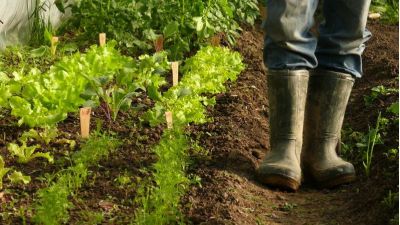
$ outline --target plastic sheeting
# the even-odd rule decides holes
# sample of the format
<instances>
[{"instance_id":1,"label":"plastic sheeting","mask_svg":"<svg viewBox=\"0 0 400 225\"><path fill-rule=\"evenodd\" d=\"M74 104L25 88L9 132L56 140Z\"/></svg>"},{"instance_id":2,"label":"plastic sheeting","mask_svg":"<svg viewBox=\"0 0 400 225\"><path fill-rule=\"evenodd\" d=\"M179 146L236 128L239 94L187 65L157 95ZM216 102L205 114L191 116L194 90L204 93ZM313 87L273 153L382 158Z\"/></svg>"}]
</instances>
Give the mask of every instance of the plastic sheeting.
<instances>
[{"instance_id":1,"label":"plastic sheeting","mask_svg":"<svg viewBox=\"0 0 400 225\"><path fill-rule=\"evenodd\" d=\"M30 31L30 19L36 7L39 6L41 7L40 11L41 17L45 22L49 21L53 27L57 27L67 16L59 11L54 4L54 0L0 0L0 49L1 49L9 45L20 44L26 43L29 39Z\"/></svg>"}]
</instances>

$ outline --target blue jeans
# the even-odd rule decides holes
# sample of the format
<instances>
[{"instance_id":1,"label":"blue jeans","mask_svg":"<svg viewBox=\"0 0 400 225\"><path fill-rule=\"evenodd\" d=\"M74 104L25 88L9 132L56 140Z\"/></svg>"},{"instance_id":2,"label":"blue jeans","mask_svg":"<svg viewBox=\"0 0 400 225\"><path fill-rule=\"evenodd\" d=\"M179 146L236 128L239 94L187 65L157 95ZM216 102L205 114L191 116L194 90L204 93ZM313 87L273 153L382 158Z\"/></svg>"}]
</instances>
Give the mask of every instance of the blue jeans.
<instances>
[{"instance_id":1,"label":"blue jeans","mask_svg":"<svg viewBox=\"0 0 400 225\"><path fill-rule=\"evenodd\" d=\"M325 22L320 25L318 38L312 35L309 29L313 26L314 20L313 18L318 4L318 0L266 0L267 12L267 19L265 23L266 34L264 48L264 61L267 67L271 69L312 69L317 67L336 71L348 73L356 77L362 77L362 62L361 55L365 48L364 44L372 35L366 28L369 7L371 0L324 0L323 10Z\"/></svg>"}]
</instances>

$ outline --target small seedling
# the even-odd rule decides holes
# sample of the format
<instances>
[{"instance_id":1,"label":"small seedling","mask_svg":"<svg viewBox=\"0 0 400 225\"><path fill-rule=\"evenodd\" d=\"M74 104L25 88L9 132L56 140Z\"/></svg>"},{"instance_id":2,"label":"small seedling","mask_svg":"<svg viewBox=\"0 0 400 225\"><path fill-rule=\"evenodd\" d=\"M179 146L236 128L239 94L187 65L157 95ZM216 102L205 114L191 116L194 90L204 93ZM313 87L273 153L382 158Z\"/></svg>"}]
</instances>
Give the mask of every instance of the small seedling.
<instances>
[{"instance_id":1,"label":"small seedling","mask_svg":"<svg viewBox=\"0 0 400 225\"><path fill-rule=\"evenodd\" d=\"M31 179L31 177L30 176L26 176L22 174L22 173L18 171L14 171L13 173L8 176L8 178L11 182L12 183L21 183L26 184L30 183Z\"/></svg>"},{"instance_id":2,"label":"small seedling","mask_svg":"<svg viewBox=\"0 0 400 225\"><path fill-rule=\"evenodd\" d=\"M7 150L13 155L18 157L17 161L20 163L27 163L34 159L35 158L43 158L47 159L49 163L53 163L54 161L53 157L51 156L49 152L44 153L42 152L35 152L39 147L40 149L40 145L27 146L26 142L22 142L22 144L20 147L18 144L12 143L9 144Z\"/></svg>"},{"instance_id":3,"label":"small seedling","mask_svg":"<svg viewBox=\"0 0 400 225\"><path fill-rule=\"evenodd\" d=\"M5 165L3 158L0 155L0 191L3 187L3 182L2 184L3 178L10 170L10 168L6 168Z\"/></svg>"},{"instance_id":4,"label":"small seedling","mask_svg":"<svg viewBox=\"0 0 400 225\"><path fill-rule=\"evenodd\" d=\"M368 138L367 147L364 153L364 157L363 164L367 177L369 177L370 176L372 160L373 156L374 148L378 140L381 140L381 137L379 132L381 128L380 129L381 121L381 113L379 113L375 127L374 129L369 128Z\"/></svg>"}]
</instances>

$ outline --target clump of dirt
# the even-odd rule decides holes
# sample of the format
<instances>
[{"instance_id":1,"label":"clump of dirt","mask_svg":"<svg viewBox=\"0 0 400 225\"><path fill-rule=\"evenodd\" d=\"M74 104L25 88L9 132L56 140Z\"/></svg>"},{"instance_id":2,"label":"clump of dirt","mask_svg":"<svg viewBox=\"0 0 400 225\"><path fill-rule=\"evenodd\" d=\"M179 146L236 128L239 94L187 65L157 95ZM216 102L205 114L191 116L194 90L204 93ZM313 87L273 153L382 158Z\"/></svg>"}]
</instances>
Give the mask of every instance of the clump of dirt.
<instances>
[{"instance_id":1,"label":"clump of dirt","mask_svg":"<svg viewBox=\"0 0 400 225\"><path fill-rule=\"evenodd\" d=\"M217 97L218 104L210 112L215 122L193 128L193 136L199 137L200 145L209 151L209 158L200 160L191 171L202 178L201 186L193 186L183 201L184 208L187 220L194 224L356 224L386 224L391 216L381 203L388 189L396 190L398 180L379 179L385 163L381 156L376 159L372 178L367 179L362 173L362 167L358 167L359 178L355 183L330 190L320 190L304 184L297 193L289 193L269 188L259 184L254 177L256 167L261 161L269 147L268 108L268 100L266 96L266 79L262 61L263 33L256 29L246 29L239 40L236 48L244 57L247 67L235 84L229 84L230 91ZM394 79L398 72L398 28L374 23L368 25L374 36L367 45L364 62L365 77L357 81L349 104L345 123L360 131L366 132L369 124L374 124L378 110L366 109L363 98L373 87L381 84L390 87L397 87L399 81ZM388 98L380 108L386 107L394 100ZM390 138L398 141L398 134L394 133ZM392 172L398 175L397 170ZM383 154L377 150L377 154Z\"/></svg>"}]
</instances>

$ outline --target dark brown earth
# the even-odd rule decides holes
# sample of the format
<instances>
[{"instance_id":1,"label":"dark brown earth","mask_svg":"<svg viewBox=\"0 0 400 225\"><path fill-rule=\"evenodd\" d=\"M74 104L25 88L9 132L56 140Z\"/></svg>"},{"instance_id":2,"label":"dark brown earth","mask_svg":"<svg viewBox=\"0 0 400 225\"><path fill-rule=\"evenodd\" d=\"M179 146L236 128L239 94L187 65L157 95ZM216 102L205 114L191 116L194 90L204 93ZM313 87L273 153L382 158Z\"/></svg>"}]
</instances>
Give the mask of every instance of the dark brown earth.
<instances>
[{"instance_id":1,"label":"dark brown earth","mask_svg":"<svg viewBox=\"0 0 400 225\"><path fill-rule=\"evenodd\" d=\"M381 202L390 190L398 193L398 161L390 162L382 155L389 147L398 148L398 126L391 127L385 139L386 146L377 146L370 179L365 177L359 157L348 157L356 166L359 176L355 183L331 190L319 190L310 185L303 185L297 193L289 193L269 188L258 183L254 177L255 169L262 159L269 147L268 107L268 101L266 97L266 85L265 72L262 65L262 55L263 35L259 30L247 29L238 42L236 49L244 56L247 67L235 84L230 85L230 91L218 97L218 104L210 113L215 122L193 129L194 135L200 135L200 144L209 151L210 159L200 160L198 166L192 168L192 172L200 176L202 180L202 185L193 187L182 203L187 206L185 213L190 224L236 224L240 225L253 224L354 224L358 225L365 224L378 225L387 224L395 212L386 209ZM347 111L345 125L357 131L368 132L368 125L374 126L379 110L386 116L385 108L398 99L396 94L382 98L372 107L365 107L363 96L370 94L370 88L380 85L394 88L398 87L398 45L398 27L382 25L377 23L370 23L368 27L375 36L368 42L364 58L365 77L356 81Z\"/></svg>"}]
</instances>

